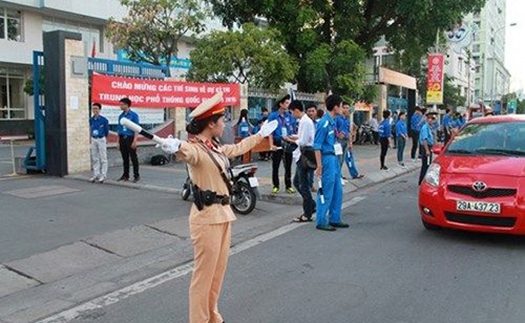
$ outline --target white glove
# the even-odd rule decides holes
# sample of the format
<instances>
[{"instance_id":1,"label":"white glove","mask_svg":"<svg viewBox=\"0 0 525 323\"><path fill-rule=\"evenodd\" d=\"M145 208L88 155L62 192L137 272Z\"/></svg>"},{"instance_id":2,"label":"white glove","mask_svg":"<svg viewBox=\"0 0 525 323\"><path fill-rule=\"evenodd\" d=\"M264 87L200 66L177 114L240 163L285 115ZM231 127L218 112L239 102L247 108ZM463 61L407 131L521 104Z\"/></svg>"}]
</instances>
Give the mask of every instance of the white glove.
<instances>
[{"instance_id":1,"label":"white glove","mask_svg":"<svg viewBox=\"0 0 525 323\"><path fill-rule=\"evenodd\" d=\"M259 134L263 137L267 137L271 134L276 130L278 125L278 121L276 120L274 120L270 122L265 122L261 127L260 131L257 133Z\"/></svg>"},{"instance_id":2,"label":"white glove","mask_svg":"<svg viewBox=\"0 0 525 323\"><path fill-rule=\"evenodd\" d=\"M163 139L163 143L161 145L157 144L156 147L160 147L166 154L170 154L170 155L175 153L180 149L180 145L181 141L177 138L173 138L172 135L169 135L168 138Z\"/></svg>"}]
</instances>

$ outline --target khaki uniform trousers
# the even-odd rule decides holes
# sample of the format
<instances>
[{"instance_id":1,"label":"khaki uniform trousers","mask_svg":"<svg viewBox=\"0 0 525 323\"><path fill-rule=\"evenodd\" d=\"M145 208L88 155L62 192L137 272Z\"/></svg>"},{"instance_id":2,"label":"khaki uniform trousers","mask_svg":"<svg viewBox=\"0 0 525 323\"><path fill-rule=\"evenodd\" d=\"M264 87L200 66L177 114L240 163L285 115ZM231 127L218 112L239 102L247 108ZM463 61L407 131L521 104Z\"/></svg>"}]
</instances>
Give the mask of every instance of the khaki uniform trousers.
<instances>
[{"instance_id":1,"label":"khaki uniform trousers","mask_svg":"<svg viewBox=\"0 0 525 323\"><path fill-rule=\"evenodd\" d=\"M231 222L216 224L194 224L190 223L190 234L194 248L194 267L189 292L190 323L222 323L223 319L218 310L218 301L226 269L230 251L231 233Z\"/></svg>"}]
</instances>

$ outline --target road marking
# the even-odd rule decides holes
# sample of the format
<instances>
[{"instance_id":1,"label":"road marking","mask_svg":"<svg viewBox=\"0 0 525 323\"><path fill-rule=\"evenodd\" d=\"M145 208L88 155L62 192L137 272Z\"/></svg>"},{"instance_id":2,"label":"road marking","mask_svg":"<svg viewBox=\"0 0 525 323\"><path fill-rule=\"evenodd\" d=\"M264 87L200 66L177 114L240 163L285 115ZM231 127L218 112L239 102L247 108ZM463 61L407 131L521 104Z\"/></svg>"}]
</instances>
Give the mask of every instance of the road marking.
<instances>
[{"instance_id":1,"label":"road marking","mask_svg":"<svg viewBox=\"0 0 525 323\"><path fill-rule=\"evenodd\" d=\"M75 307L39 321L36 323L65 323L77 318L86 312L105 307L116 303L129 297L146 291L150 289L172 280L186 275L193 270L193 261L170 270L123 288L116 291L97 298ZM231 256L256 246L309 223L292 223L279 228L275 230L238 244L232 247L230 254ZM343 209L366 199L364 196L357 196L342 204Z\"/></svg>"}]
</instances>

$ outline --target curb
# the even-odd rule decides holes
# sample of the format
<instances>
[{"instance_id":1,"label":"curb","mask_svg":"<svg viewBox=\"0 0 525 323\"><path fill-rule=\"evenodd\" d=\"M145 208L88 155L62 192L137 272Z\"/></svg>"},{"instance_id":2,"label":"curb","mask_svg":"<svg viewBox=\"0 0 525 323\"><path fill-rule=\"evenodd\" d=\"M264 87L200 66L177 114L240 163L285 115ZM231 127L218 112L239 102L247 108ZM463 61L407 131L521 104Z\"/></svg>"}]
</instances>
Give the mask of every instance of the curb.
<instances>
[{"instance_id":1,"label":"curb","mask_svg":"<svg viewBox=\"0 0 525 323\"><path fill-rule=\"evenodd\" d=\"M373 174L380 174L380 180L373 180L368 177L368 182L363 183L362 180L347 181L346 185L352 186L348 192L344 193L345 196L360 189L368 188L373 186L414 171L420 169L419 165L412 164L403 169L402 167L397 166L390 168L389 172L378 172ZM145 184L126 182L119 182L115 180L107 179L104 184L135 189L141 189L164 193L177 194L181 194L182 189L171 188L149 184ZM277 195L269 193L260 193L260 200L265 202L282 204L287 205L301 205L302 201L301 197L298 193L286 195L282 194ZM82 175L68 175L64 178L89 182L89 178ZM362 183L362 185L357 185L357 183ZM394 174L391 176L388 174ZM365 181L367 178L365 175Z\"/></svg>"}]
</instances>

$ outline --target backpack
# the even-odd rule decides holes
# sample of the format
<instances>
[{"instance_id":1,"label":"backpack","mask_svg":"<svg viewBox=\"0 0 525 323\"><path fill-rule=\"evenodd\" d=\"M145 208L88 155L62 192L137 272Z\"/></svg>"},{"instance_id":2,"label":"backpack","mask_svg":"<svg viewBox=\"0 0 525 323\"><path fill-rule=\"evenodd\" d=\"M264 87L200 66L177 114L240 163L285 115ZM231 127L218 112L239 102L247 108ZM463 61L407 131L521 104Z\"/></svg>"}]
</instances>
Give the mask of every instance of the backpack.
<instances>
[{"instance_id":1,"label":"backpack","mask_svg":"<svg viewBox=\"0 0 525 323\"><path fill-rule=\"evenodd\" d=\"M155 155L151 157L151 159L150 163L155 166L167 164L170 161L165 157L167 156L161 155Z\"/></svg>"}]
</instances>

